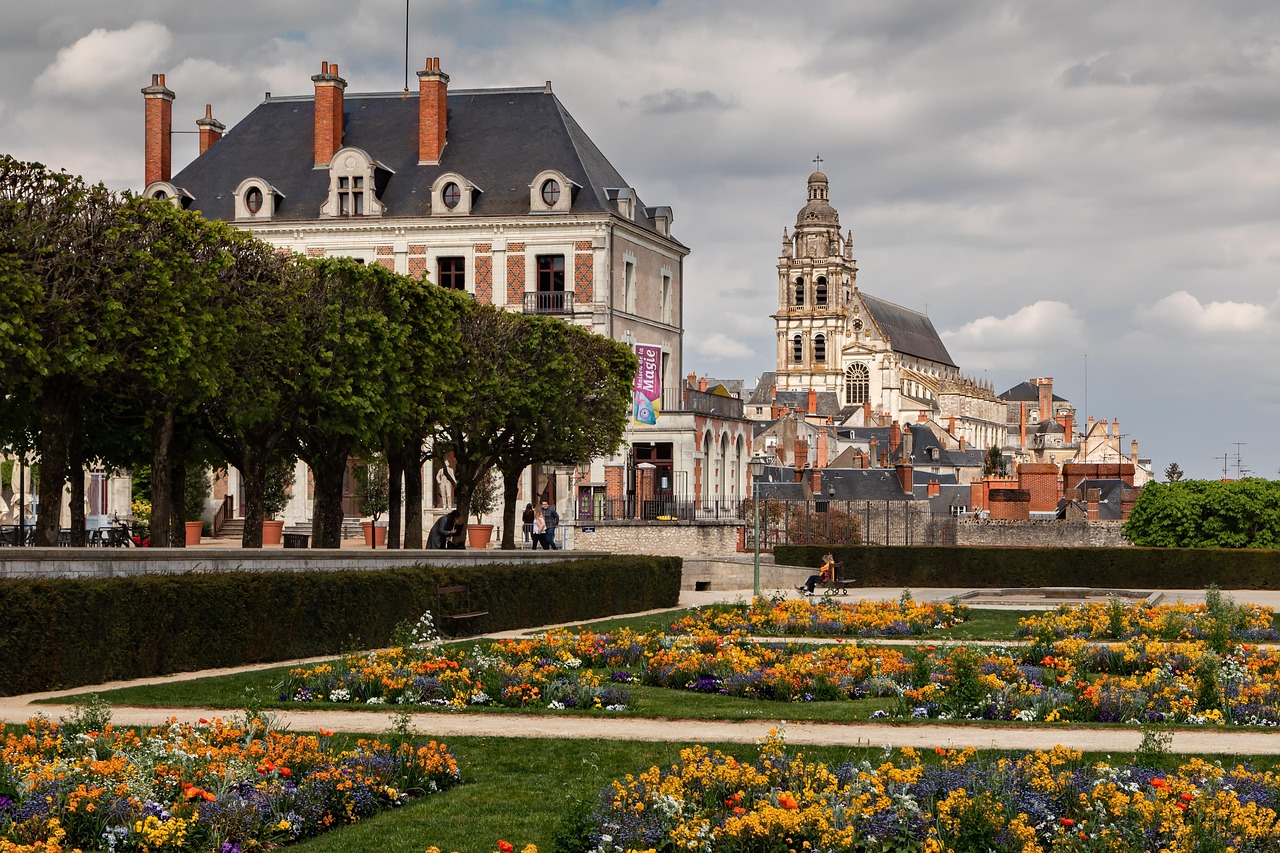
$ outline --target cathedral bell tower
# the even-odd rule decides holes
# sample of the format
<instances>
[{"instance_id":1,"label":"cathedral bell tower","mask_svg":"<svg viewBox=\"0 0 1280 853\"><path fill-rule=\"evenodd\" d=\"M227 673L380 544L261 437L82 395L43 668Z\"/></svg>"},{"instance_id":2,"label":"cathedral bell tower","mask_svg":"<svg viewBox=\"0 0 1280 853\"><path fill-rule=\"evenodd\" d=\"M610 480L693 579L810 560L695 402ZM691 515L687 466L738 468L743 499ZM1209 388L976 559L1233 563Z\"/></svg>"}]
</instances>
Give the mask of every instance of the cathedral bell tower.
<instances>
[{"instance_id":1,"label":"cathedral bell tower","mask_svg":"<svg viewBox=\"0 0 1280 853\"><path fill-rule=\"evenodd\" d=\"M807 202L797 215L793 234L789 236L785 228L778 265L778 309L774 315L777 336L776 377L778 390L837 391L842 380L841 353L847 314L855 303L857 268L852 256L852 235L841 238L838 212L830 205L828 179L822 171L815 171L808 177Z\"/></svg>"}]
</instances>

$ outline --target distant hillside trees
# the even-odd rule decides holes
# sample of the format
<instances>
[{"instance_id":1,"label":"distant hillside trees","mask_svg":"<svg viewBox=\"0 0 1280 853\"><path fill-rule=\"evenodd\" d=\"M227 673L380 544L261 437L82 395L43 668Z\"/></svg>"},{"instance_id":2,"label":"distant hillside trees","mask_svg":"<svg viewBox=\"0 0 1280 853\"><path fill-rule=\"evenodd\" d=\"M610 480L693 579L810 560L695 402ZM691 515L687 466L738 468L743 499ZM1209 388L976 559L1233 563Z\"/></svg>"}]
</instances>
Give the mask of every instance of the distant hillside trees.
<instances>
[{"instance_id":1,"label":"distant hillside trees","mask_svg":"<svg viewBox=\"0 0 1280 853\"><path fill-rule=\"evenodd\" d=\"M1258 478L1249 478L1236 481L1181 480L1164 484L1152 481L1145 486L1123 528L1123 533L1134 545L1162 547L1207 548L1280 548L1280 483Z\"/></svg>"}]
</instances>

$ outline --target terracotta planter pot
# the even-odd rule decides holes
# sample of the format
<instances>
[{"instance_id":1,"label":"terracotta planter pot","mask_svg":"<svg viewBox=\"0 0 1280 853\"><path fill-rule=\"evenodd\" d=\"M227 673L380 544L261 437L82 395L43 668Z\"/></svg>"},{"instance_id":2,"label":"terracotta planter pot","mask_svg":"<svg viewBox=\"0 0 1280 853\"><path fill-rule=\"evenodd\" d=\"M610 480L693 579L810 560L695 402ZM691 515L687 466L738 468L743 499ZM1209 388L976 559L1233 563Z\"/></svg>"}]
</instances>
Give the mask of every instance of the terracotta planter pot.
<instances>
[{"instance_id":1,"label":"terracotta planter pot","mask_svg":"<svg viewBox=\"0 0 1280 853\"><path fill-rule=\"evenodd\" d=\"M467 526L467 531L468 547L475 549L485 549L489 545L494 527L493 525L481 524L472 524Z\"/></svg>"},{"instance_id":2,"label":"terracotta planter pot","mask_svg":"<svg viewBox=\"0 0 1280 853\"><path fill-rule=\"evenodd\" d=\"M198 546L201 542L203 525L203 521L185 521L185 543L187 547Z\"/></svg>"},{"instance_id":3,"label":"terracotta planter pot","mask_svg":"<svg viewBox=\"0 0 1280 853\"><path fill-rule=\"evenodd\" d=\"M375 526L371 521L366 521L362 523L366 545L375 548L385 548L387 528L383 526Z\"/></svg>"},{"instance_id":4,"label":"terracotta planter pot","mask_svg":"<svg viewBox=\"0 0 1280 853\"><path fill-rule=\"evenodd\" d=\"M284 525L284 521L280 520L263 520L263 535L262 540L264 545L277 545L281 543Z\"/></svg>"}]
</instances>

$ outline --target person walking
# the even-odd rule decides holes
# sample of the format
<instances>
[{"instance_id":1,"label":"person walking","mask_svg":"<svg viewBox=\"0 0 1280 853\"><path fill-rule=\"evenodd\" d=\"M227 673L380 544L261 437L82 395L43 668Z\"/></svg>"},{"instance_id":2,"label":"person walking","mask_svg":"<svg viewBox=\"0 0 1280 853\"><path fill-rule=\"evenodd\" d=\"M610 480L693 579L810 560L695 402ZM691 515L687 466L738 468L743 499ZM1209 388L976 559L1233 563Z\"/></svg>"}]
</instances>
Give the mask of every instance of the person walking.
<instances>
[{"instance_id":1,"label":"person walking","mask_svg":"<svg viewBox=\"0 0 1280 853\"><path fill-rule=\"evenodd\" d=\"M548 548L545 538L547 528L545 518L540 508L535 508L533 511L533 519L531 524L532 550L537 550L540 545L544 548Z\"/></svg>"},{"instance_id":2,"label":"person walking","mask_svg":"<svg viewBox=\"0 0 1280 853\"><path fill-rule=\"evenodd\" d=\"M534 514L534 508L532 503L527 503L522 515L522 519L524 543L524 548L530 548L532 545L532 541Z\"/></svg>"},{"instance_id":3,"label":"person walking","mask_svg":"<svg viewBox=\"0 0 1280 853\"><path fill-rule=\"evenodd\" d=\"M544 547L550 550L558 550L558 546L555 543L556 530L559 525L559 518L557 510L549 504L548 500L544 499L541 502L541 510L546 526L546 532L544 538Z\"/></svg>"}]
</instances>

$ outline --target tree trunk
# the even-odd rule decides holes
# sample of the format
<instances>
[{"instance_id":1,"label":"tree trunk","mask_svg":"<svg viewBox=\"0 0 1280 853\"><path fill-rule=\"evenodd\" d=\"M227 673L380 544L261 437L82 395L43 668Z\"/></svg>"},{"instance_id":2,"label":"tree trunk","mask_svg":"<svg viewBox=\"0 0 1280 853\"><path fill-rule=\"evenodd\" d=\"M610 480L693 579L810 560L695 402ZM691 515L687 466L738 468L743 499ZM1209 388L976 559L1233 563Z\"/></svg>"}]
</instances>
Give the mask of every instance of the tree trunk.
<instances>
[{"instance_id":1,"label":"tree trunk","mask_svg":"<svg viewBox=\"0 0 1280 853\"><path fill-rule=\"evenodd\" d=\"M82 547L87 544L85 488L85 463L83 446L84 434L82 429L77 428L72 430L68 440L68 460L67 475L70 485L70 546ZM79 398L74 403L73 423L81 423Z\"/></svg>"},{"instance_id":2,"label":"tree trunk","mask_svg":"<svg viewBox=\"0 0 1280 853\"><path fill-rule=\"evenodd\" d=\"M40 547L57 547L60 529L64 475L68 464L70 436L74 428L74 400L79 390L66 381L58 381L46 388L41 401L40 469L41 473L38 489L38 511L33 543Z\"/></svg>"},{"instance_id":3,"label":"tree trunk","mask_svg":"<svg viewBox=\"0 0 1280 853\"><path fill-rule=\"evenodd\" d=\"M170 547L186 547L185 519L185 487L187 475L186 464L170 464L170 526ZM153 469L153 485L155 475Z\"/></svg>"},{"instance_id":4,"label":"tree trunk","mask_svg":"<svg viewBox=\"0 0 1280 853\"><path fill-rule=\"evenodd\" d=\"M424 491L423 474L422 443L419 438L405 442L404 448L404 549L421 549L424 545L422 528Z\"/></svg>"},{"instance_id":5,"label":"tree trunk","mask_svg":"<svg viewBox=\"0 0 1280 853\"><path fill-rule=\"evenodd\" d=\"M388 519L386 539L386 549L399 549L401 541L401 518L403 489L401 477L405 466L402 454L394 443L386 449L386 456L388 471Z\"/></svg>"},{"instance_id":6,"label":"tree trunk","mask_svg":"<svg viewBox=\"0 0 1280 853\"><path fill-rule=\"evenodd\" d=\"M175 502L173 498L172 456L174 421L172 412L165 412L152 424L151 437L152 492L151 543L153 547L185 546L185 532L175 543L173 509Z\"/></svg>"},{"instance_id":7,"label":"tree trunk","mask_svg":"<svg viewBox=\"0 0 1280 853\"><path fill-rule=\"evenodd\" d=\"M512 550L516 548L514 535L516 527L515 517L519 479L523 469L518 467L512 470L505 466L502 470L503 482L503 535L500 547L505 550Z\"/></svg>"},{"instance_id":8,"label":"tree trunk","mask_svg":"<svg viewBox=\"0 0 1280 853\"><path fill-rule=\"evenodd\" d=\"M268 452L244 442L240 442L240 469L244 490L244 524L241 545L245 548L263 548L264 494Z\"/></svg>"},{"instance_id":9,"label":"tree trunk","mask_svg":"<svg viewBox=\"0 0 1280 853\"><path fill-rule=\"evenodd\" d=\"M322 453L305 460L311 468L315 481L315 494L313 518L313 536L316 548L341 548L343 515L342 502L342 491L348 456L348 443L344 442L342 448L326 448Z\"/></svg>"}]
</instances>

